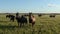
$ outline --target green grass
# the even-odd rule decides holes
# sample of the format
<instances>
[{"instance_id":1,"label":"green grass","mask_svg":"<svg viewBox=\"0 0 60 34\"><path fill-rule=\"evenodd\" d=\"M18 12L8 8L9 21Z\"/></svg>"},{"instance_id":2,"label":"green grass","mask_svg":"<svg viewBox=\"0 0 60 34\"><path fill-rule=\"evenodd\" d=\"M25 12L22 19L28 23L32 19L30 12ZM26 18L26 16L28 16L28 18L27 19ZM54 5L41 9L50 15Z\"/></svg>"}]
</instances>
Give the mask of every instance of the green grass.
<instances>
[{"instance_id":1,"label":"green grass","mask_svg":"<svg viewBox=\"0 0 60 34\"><path fill-rule=\"evenodd\" d=\"M5 16L7 15L2 15L4 14L0 15L0 34L60 34L60 15L56 15L56 17L54 18L50 18L49 15L44 15L40 17L39 18L36 14L35 16L36 18L36 22L34 26L35 27L31 27L31 23L30 25L29 23L24 26L23 26L20 28L19 28L17 23L16 20L14 22L10 22L10 20L8 18L7 20Z\"/></svg>"}]
</instances>

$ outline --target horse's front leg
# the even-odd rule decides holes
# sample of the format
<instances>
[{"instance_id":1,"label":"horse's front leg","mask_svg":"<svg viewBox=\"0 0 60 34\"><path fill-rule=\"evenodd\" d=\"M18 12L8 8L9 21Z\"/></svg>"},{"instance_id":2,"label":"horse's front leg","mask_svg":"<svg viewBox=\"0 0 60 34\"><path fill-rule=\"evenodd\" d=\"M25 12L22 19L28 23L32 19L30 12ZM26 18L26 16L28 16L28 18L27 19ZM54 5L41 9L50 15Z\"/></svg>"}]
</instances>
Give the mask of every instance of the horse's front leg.
<instances>
[{"instance_id":1,"label":"horse's front leg","mask_svg":"<svg viewBox=\"0 0 60 34\"><path fill-rule=\"evenodd\" d=\"M19 28L19 24L18 22L18 26Z\"/></svg>"},{"instance_id":2,"label":"horse's front leg","mask_svg":"<svg viewBox=\"0 0 60 34\"><path fill-rule=\"evenodd\" d=\"M23 25L24 27L24 22Z\"/></svg>"},{"instance_id":3,"label":"horse's front leg","mask_svg":"<svg viewBox=\"0 0 60 34\"><path fill-rule=\"evenodd\" d=\"M20 28L22 25L22 23L20 23Z\"/></svg>"}]
</instances>

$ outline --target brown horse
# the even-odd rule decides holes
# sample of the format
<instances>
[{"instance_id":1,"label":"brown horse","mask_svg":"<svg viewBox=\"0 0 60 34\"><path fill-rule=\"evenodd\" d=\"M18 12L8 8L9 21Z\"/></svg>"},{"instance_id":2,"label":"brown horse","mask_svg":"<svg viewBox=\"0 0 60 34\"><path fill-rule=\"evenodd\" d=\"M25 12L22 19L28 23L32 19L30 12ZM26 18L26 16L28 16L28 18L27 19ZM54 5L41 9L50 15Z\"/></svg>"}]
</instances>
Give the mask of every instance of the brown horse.
<instances>
[{"instance_id":1,"label":"brown horse","mask_svg":"<svg viewBox=\"0 0 60 34\"><path fill-rule=\"evenodd\" d=\"M34 16L32 14L29 18L29 23L32 23L32 28L34 25L36 20Z\"/></svg>"},{"instance_id":2,"label":"brown horse","mask_svg":"<svg viewBox=\"0 0 60 34\"><path fill-rule=\"evenodd\" d=\"M31 16L32 22L32 27L33 27L35 23L35 19L36 20L34 16Z\"/></svg>"}]
</instances>

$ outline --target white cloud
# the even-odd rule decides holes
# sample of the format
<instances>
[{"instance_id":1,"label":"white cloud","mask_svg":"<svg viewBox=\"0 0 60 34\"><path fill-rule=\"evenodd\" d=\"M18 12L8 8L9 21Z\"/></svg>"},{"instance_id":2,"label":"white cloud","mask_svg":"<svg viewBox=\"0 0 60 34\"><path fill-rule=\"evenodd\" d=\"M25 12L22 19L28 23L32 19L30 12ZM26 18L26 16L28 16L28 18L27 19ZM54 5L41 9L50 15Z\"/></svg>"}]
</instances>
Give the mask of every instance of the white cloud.
<instances>
[{"instance_id":1,"label":"white cloud","mask_svg":"<svg viewBox=\"0 0 60 34\"><path fill-rule=\"evenodd\" d=\"M55 5L53 4L48 4L48 7L55 7Z\"/></svg>"},{"instance_id":2,"label":"white cloud","mask_svg":"<svg viewBox=\"0 0 60 34\"><path fill-rule=\"evenodd\" d=\"M48 7L60 7L60 5L56 4L48 4Z\"/></svg>"},{"instance_id":3,"label":"white cloud","mask_svg":"<svg viewBox=\"0 0 60 34\"><path fill-rule=\"evenodd\" d=\"M50 3L49 5L48 3L48 7L49 7L47 12L50 13L60 13L60 5L58 4L54 4Z\"/></svg>"}]
</instances>

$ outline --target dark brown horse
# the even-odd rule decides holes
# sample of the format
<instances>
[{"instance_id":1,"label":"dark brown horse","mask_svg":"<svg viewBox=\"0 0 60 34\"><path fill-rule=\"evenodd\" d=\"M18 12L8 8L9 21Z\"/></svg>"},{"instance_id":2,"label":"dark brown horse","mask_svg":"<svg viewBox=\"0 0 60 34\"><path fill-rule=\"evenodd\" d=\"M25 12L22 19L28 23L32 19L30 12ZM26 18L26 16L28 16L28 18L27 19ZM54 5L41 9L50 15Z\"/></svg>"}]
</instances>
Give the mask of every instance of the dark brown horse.
<instances>
[{"instance_id":1,"label":"dark brown horse","mask_svg":"<svg viewBox=\"0 0 60 34\"><path fill-rule=\"evenodd\" d=\"M22 25L27 24L27 18L22 15L21 17L17 17L16 15L16 19L19 27L20 26L21 28Z\"/></svg>"},{"instance_id":2,"label":"dark brown horse","mask_svg":"<svg viewBox=\"0 0 60 34\"><path fill-rule=\"evenodd\" d=\"M6 18L10 18L11 19L9 20L14 22L15 18L14 20L15 16L13 15L9 15L11 14L7 15L6 14Z\"/></svg>"},{"instance_id":3,"label":"dark brown horse","mask_svg":"<svg viewBox=\"0 0 60 34\"><path fill-rule=\"evenodd\" d=\"M52 15L54 14L50 15L50 17L55 17L57 15Z\"/></svg>"}]
</instances>

